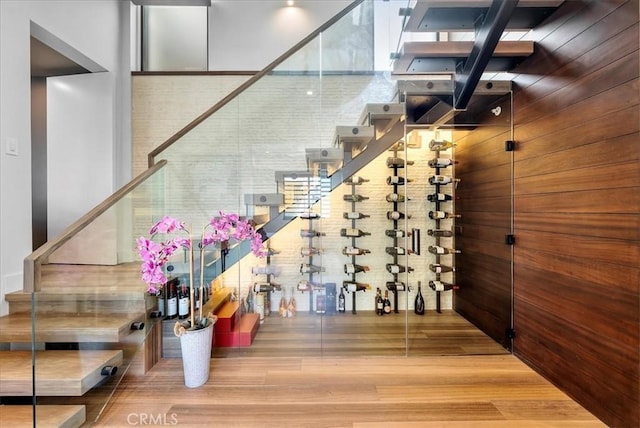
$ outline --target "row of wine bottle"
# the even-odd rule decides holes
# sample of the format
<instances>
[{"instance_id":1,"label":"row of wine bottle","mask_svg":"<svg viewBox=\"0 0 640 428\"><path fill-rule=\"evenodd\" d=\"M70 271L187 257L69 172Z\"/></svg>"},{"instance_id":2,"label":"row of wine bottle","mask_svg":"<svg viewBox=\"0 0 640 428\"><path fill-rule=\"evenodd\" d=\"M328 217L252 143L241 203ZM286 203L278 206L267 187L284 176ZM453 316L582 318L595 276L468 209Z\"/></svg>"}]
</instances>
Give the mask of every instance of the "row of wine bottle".
<instances>
[{"instance_id":1,"label":"row of wine bottle","mask_svg":"<svg viewBox=\"0 0 640 428\"><path fill-rule=\"evenodd\" d=\"M171 319L177 318L182 319L188 318L190 313L190 290L185 284L176 279L166 283L166 295L163 293L158 294L158 309L160 318ZM196 310L199 309L200 301L198 287L194 291L194 306Z\"/></svg>"}]
</instances>

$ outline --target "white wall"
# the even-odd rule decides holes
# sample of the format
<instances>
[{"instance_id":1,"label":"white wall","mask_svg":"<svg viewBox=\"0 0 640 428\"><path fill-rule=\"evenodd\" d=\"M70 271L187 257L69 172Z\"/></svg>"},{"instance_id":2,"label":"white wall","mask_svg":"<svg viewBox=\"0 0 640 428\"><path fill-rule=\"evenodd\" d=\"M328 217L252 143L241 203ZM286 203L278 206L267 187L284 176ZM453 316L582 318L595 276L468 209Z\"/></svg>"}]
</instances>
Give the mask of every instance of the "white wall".
<instances>
[{"instance_id":1,"label":"white wall","mask_svg":"<svg viewBox=\"0 0 640 428\"><path fill-rule=\"evenodd\" d=\"M32 21L105 69L113 91L102 103L112 112L109 125L112 135L106 149L112 157L112 169L100 180L114 191L116 184L127 182L130 175L130 131L129 18L129 3L116 0L75 1L71 0L1 0L0 5L0 111L0 301L0 314L6 313L5 293L22 289L23 258L31 252L31 233L30 84L30 22ZM17 142L18 156L7 155L4 151L9 141ZM79 123L86 119L80 113L76 119Z\"/></svg>"}]
</instances>

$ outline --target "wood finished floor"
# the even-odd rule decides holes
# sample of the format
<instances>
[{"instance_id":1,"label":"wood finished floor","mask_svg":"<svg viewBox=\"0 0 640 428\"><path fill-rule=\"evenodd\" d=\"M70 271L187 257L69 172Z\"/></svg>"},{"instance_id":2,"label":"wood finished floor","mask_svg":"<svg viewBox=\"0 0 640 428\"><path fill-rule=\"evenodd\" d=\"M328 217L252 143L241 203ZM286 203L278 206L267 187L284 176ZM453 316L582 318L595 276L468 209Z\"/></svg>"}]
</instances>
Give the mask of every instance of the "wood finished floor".
<instances>
[{"instance_id":1,"label":"wood finished floor","mask_svg":"<svg viewBox=\"0 0 640 428\"><path fill-rule=\"evenodd\" d=\"M183 384L182 359L164 359L144 376L125 376L113 399L95 426L118 427L137 425L195 427L347 427L351 428L484 427L602 427L602 423L560 391L454 313L426 316L408 330L409 356L404 353L405 333L398 334L397 323L404 323L404 314L379 317L359 313L320 317L301 314L293 319L268 318L262 326L252 347L242 350L217 349L211 363L209 381L200 388L188 389ZM318 322L322 326L323 342L317 335Z\"/></svg>"}]
</instances>

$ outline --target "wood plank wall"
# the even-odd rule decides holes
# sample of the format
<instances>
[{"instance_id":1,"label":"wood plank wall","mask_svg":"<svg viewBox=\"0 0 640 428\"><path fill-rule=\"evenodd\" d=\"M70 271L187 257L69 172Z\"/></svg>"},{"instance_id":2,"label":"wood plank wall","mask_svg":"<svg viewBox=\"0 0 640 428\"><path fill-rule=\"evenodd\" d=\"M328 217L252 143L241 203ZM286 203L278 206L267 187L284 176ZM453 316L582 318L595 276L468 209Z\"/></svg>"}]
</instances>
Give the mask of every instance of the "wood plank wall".
<instances>
[{"instance_id":1,"label":"wood plank wall","mask_svg":"<svg viewBox=\"0 0 640 428\"><path fill-rule=\"evenodd\" d=\"M533 31L537 52L518 67L514 91L515 139L519 145L515 153L514 173L515 233L517 241L514 251L514 353L566 392L611 427L640 427L639 371L640 327L640 145L638 0L611 1L568 1L545 23Z\"/></svg>"},{"instance_id":2,"label":"wood plank wall","mask_svg":"<svg viewBox=\"0 0 640 428\"><path fill-rule=\"evenodd\" d=\"M455 176L461 180L456 190L455 212L463 216L456 221L455 247L463 252L456 256L456 283L461 287L454 295L454 309L507 349L511 349L511 341L505 332L511 327L511 273L512 247L505 244L505 236L511 232L512 158L512 153L505 151L505 140L511 140L510 103L512 98L508 95L488 108L486 114L480 121L484 125L472 131L454 131L453 138L457 145L455 151L456 165ZM500 105L502 112L499 117L492 115L490 109Z\"/></svg>"}]
</instances>

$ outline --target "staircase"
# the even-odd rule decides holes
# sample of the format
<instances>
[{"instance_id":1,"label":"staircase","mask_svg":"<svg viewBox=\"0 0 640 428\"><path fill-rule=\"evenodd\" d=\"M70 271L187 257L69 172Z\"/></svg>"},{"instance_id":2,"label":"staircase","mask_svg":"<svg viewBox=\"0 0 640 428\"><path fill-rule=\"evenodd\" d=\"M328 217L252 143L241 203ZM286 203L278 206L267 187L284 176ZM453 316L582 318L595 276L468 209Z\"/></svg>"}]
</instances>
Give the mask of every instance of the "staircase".
<instances>
[{"instance_id":1,"label":"staircase","mask_svg":"<svg viewBox=\"0 0 640 428\"><path fill-rule=\"evenodd\" d=\"M144 327L146 308L144 289L139 283L127 284L117 280L118 276L139 268L139 264L115 267L93 266L44 265L40 292L35 295L33 319L35 343L35 386L32 382L32 328L31 293L17 292L6 295L10 310L8 315L0 318L0 342L5 344L0 356L0 397L3 403L23 402L28 404L33 393L38 396L38 402L48 403L36 407L36 421L39 426L55 426L76 427L95 418L99 410L99 403L75 404L93 389L108 388L128 369L135 353L144 339ZM31 426L32 405L0 405L2 426ZM113 284L100 283L107 278L115 279Z\"/></svg>"},{"instance_id":2,"label":"staircase","mask_svg":"<svg viewBox=\"0 0 640 428\"><path fill-rule=\"evenodd\" d=\"M516 4L511 1L463 0L453 1L417 0L413 8L401 11L406 17L403 32L436 32L438 42L407 42L396 52L393 73L398 82L395 97L387 102L367 104L356 124L336 126L334 138L326 147L305 149L307 170L275 172L277 193L249 194L243 198L248 207L268 207L269 215L259 223L264 238L271 237L301 213L302 207L286 199L286 186L293 180L323 171L330 192L402 139L413 126L476 126L478 116L511 91L510 83L482 79L485 71L504 72L513 69L536 49L531 42L505 39L504 30L530 30L552 13L563 1L549 0L523 0ZM152 304L146 299L137 262L119 266L42 265L41 279L37 287L35 312L32 316L32 294L28 292L11 293L5 297L10 306L10 314L0 320L0 397L3 403L23 402L34 393L38 398L37 425L77 427L97 417L101 407L87 397L100 388L113 388L124 370L139 370L136 353L145 339L150 326L146 315ZM242 314L238 302L230 301L229 292L223 290L208 303L218 318L215 328L214 346L250 346L259 328L258 314ZM277 60L221 102L199 117L151 154L151 158L178 140L283 61ZM0 421L8 426L31 425L31 405L0 405ZM233 248L225 260L228 267L249 252L248 243ZM172 332L163 336L168 345L164 357L179 356ZM216 260L208 269L207 276L214 278L223 272L222 260ZM476 40L456 40L454 32L474 31ZM35 342L35 391L32 384L31 341ZM148 324L141 330L136 330L140 322ZM36 322L32 340L32 318ZM165 322L162 330L166 330L171 323ZM431 79L432 75L449 76ZM143 354L145 361L154 359Z\"/></svg>"}]
</instances>

